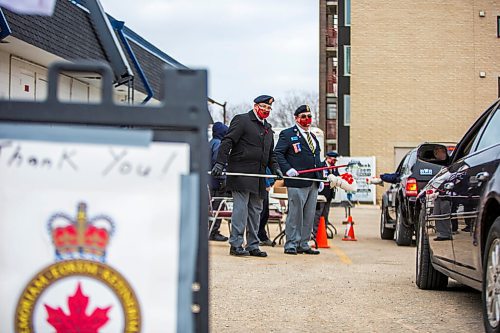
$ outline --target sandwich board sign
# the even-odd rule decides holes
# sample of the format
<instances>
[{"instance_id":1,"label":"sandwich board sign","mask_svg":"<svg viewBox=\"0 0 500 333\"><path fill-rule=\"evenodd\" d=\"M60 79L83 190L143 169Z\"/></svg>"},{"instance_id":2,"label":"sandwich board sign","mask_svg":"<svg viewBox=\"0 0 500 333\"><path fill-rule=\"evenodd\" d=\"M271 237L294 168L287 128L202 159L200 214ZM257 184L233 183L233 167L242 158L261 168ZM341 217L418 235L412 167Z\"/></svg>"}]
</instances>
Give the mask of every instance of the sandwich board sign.
<instances>
[{"instance_id":1,"label":"sandwich board sign","mask_svg":"<svg viewBox=\"0 0 500 333\"><path fill-rule=\"evenodd\" d=\"M49 70L49 99L43 103L19 102L0 102L0 236L2 247L0 254L0 332L208 332L206 205L201 197L208 159L206 147L199 147L206 139L208 116L206 108L206 73L202 71L166 71L167 100L159 108L120 106L113 104L110 97L111 75L107 66L94 64L58 64ZM63 104L57 101L55 79L63 71L98 71L103 77L103 102L96 105ZM193 283L199 287L193 293ZM179 95L182 101L172 98ZM200 309L194 314L192 308Z\"/></svg>"}]
</instances>

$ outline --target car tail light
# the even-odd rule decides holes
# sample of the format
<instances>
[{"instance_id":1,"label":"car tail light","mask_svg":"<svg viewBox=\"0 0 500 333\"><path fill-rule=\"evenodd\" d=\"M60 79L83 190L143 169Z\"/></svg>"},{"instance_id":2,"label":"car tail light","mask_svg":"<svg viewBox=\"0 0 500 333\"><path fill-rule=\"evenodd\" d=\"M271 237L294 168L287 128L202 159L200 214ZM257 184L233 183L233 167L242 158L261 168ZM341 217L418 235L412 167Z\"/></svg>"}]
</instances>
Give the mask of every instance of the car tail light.
<instances>
[{"instance_id":1,"label":"car tail light","mask_svg":"<svg viewBox=\"0 0 500 333\"><path fill-rule=\"evenodd\" d=\"M406 184L406 189L405 187L406 192L406 196L417 196L418 193L417 182L415 178L408 178Z\"/></svg>"}]
</instances>

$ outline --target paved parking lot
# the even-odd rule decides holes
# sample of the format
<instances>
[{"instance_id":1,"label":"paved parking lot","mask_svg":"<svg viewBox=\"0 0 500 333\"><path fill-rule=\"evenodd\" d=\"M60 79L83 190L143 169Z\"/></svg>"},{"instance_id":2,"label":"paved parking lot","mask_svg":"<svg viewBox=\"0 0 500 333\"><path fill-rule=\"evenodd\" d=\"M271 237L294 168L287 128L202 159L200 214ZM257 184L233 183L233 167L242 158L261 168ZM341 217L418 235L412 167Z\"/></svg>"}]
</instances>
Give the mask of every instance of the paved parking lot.
<instances>
[{"instance_id":1,"label":"paved parking lot","mask_svg":"<svg viewBox=\"0 0 500 333\"><path fill-rule=\"evenodd\" d=\"M422 291L417 288L414 281L415 269L415 247L399 247L392 241L382 241L379 236L379 208L372 206L358 206L352 210L357 242L341 241L344 229L340 222L344 219L344 210L334 208L330 215L339 232L330 243L330 249L322 249L319 256L302 255L292 256L284 254L282 244L275 247L261 247L269 253L269 258L241 257L229 256L229 243L210 242L210 307L211 332L218 332L451 332L483 332L480 293L453 281L445 291ZM277 235L276 225L271 225L272 235ZM221 228L222 233L228 235L225 222Z\"/></svg>"}]
</instances>

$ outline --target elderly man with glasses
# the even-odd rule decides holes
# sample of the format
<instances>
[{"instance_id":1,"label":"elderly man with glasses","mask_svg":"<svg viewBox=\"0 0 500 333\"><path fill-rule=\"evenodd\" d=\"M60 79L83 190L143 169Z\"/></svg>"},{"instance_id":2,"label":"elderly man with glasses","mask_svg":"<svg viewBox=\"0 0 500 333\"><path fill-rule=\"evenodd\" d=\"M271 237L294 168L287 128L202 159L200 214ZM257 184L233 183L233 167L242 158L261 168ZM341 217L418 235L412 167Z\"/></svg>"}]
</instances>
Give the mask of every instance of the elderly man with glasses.
<instances>
[{"instance_id":1,"label":"elderly man with glasses","mask_svg":"<svg viewBox=\"0 0 500 333\"><path fill-rule=\"evenodd\" d=\"M236 115L231 121L228 132L222 140L216 162L211 172L212 176L222 175L224 167L227 162L227 171L234 173L259 174L266 175L266 167L276 175L278 179L282 179L283 175L276 160L273 150L274 144L273 132L270 125L266 119L272 110L273 96L263 95L254 99L254 108L246 113ZM230 255L239 256L267 257L267 253L259 249L259 242L258 233L260 221L260 216L263 206L263 197L267 195L265 178L238 176L227 176L226 186L232 192L233 200L232 225L230 239ZM244 234L246 228L246 249L243 248Z\"/></svg>"},{"instance_id":2,"label":"elderly man with glasses","mask_svg":"<svg viewBox=\"0 0 500 333\"><path fill-rule=\"evenodd\" d=\"M309 246L315 213L318 193L325 185L321 182L308 181L291 179L285 179L285 185L288 189L288 212L285 229L286 240L284 248L285 254L295 255L299 253L316 255L320 253ZM320 158L320 143L311 131L312 115L309 106L301 105L294 113L296 124L292 127L284 130L280 133L278 142L275 148L275 154L281 169L290 177L295 177L299 175L298 171L320 167L322 164ZM308 172L300 175L305 178L322 179L322 172Z\"/></svg>"}]
</instances>

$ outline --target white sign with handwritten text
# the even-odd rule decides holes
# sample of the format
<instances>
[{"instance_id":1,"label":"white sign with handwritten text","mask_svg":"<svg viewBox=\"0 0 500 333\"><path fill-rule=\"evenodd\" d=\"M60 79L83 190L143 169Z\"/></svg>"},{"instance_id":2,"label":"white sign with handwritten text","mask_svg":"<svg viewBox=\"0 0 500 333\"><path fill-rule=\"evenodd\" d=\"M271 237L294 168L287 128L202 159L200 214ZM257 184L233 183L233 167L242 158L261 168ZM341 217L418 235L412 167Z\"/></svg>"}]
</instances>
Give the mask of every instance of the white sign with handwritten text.
<instances>
[{"instance_id":1,"label":"white sign with handwritten text","mask_svg":"<svg viewBox=\"0 0 500 333\"><path fill-rule=\"evenodd\" d=\"M347 165L347 167L339 168L339 173L341 174L347 172L351 173L357 184L357 191L354 193L347 193L344 191L337 191L334 201L337 202L348 200L352 202L362 202L375 204L376 196L375 185L370 185L366 183L366 178L375 177L376 163L375 157L340 157L335 165Z\"/></svg>"},{"instance_id":2,"label":"white sign with handwritten text","mask_svg":"<svg viewBox=\"0 0 500 333\"><path fill-rule=\"evenodd\" d=\"M84 327L90 332L172 332L176 330L181 176L189 173L189 145L178 143L153 143L149 147L12 140L0 139L0 300L0 332L61 332L80 331Z\"/></svg>"}]
</instances>

